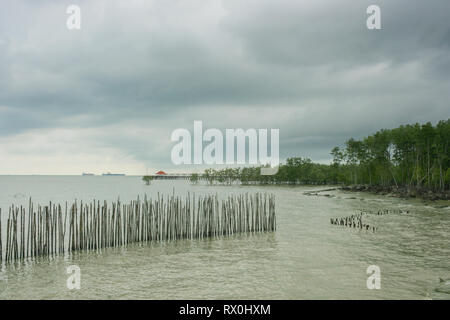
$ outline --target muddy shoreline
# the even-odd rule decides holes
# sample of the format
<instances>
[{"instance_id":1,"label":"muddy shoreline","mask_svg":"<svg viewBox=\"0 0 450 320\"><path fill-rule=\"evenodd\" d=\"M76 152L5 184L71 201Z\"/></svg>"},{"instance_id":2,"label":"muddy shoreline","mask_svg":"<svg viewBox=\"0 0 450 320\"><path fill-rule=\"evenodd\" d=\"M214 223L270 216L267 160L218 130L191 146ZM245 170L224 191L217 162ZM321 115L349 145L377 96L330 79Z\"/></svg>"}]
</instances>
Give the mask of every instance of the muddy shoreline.
<instances>
[{"instance_id":1,"label":"muddy shoreline","mask_svg":"<svg viewBox=\"0 0 450 320\"><path fill-rule=\"evenodd\" d=\"M428 201L446 200L450 200L450 190L442 191L434 191L426 189L416 188L399 187L391 186L378 186L358 185L353 186L344 186L337 189L345 191L362 192L367 192L376 194L380 195L384 195L402 198L407 199L416 198Z\"/></svg>"}]
</instances>

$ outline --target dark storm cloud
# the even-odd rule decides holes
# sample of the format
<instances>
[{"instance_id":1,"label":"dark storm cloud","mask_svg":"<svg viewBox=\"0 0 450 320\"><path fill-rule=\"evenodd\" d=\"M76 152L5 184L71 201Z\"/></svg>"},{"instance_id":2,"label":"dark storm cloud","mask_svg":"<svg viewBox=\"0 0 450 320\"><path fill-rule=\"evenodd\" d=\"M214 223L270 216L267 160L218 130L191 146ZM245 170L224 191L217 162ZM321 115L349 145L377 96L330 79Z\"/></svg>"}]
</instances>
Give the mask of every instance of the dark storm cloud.
<instances>
[{"instance_id":1,"label":"dark storm cloud","mask_svg":"<svg viewBox=\"0 0 450 320\"><path fill-rule=\"evenodd\" d=\"M319 160L329 159L329 149L352 136L360 138L380 128L419 121L435 121L448 118L450 51L449 2L445 0L419 1L291 1L286 0L166 1L7 1L0 12L0 133L6 146L8 136L25 137L31 132L34 136L62 128L73 131L65 138L73 145L82 144L117 153L124 159L131 159L146 166L162 166L170 162L170 132L177 127L192 129L193 120L203 120L206 127L229 128L280 128L281 157L300 155ZM67 31L65 10L69 4L78 4L82 11L82 30ZM376 3L381 7L382 31L366 29L366 7Z\"/></svg>"}]
</instances>

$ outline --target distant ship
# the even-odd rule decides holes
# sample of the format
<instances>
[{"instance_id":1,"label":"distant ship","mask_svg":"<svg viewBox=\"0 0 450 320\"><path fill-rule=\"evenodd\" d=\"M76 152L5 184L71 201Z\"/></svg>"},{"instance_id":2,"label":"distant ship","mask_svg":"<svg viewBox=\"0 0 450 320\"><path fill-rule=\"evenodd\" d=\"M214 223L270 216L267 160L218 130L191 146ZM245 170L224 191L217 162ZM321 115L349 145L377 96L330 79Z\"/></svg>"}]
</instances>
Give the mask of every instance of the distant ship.
<instances>
[{"instance_id":1,"label":"distant ship","mask_svg":"<svg viewBox=\"0 0 450 320\"><path fill-rule=\"evenodd\" d=\"M113 173L107 172L109 173L103 173L102 176L125 176L125 174L117 173Z\"/></svg>"},{"instance_id":2,"label":"distant ship","mask_svg":"<svg viewBox=\"0 0 450 320\"><path fill-rule=\"evenodd\" d=\"M94 174L92 173L84 173L83 171L82 176L94 176Z\"/></svg>"}]
</instances>

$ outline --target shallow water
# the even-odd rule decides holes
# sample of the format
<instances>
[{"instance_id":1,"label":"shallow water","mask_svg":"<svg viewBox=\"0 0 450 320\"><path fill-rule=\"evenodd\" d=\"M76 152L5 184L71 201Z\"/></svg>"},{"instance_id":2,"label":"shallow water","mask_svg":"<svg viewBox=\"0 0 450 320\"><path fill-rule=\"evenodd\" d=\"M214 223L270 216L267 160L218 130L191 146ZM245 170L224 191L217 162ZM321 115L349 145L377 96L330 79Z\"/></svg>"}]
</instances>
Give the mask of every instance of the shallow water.
<instances>
[{"instance_id":1,"label":"shallow water","mask_svg":"<svg viewBox=\"0 0 450 320\"><path fill-rule=\"evenodd\" d=\"M113 201L119 197L124 202L140 196L173 193L184 195L189 191L197 194L216 193L220 196L246 192L270 192L276 195L277 230L272 233L265 233L199 240L184 240L168 243L137 244L123 248L112 248L97 252L84 252L52 259L45 258L3 266L0 273L0 299L274 299L450 299L450 285L439 283L439 278L450 279L450 211L447 203L425 204L416 200L406 200L360 193L347 193L339 191L327 191L331 196L305 196L303 192L327 187L245 186L218 186L192 185L186 181L155 181L147 187L139 177L65 176L0 176L0 204L3 214L11 204L26 204L30 196L37 203L59 202L95 199ZM375 211L383 209L398 210L409 210L409 214L368 215L366 222L379 228L375 233L330 225L330 217L343 217L358 213L359 209ZM78 265L81 270L81 290L69 290L66 285L68 265ZM368 265L378 265L381 271L381 290L369 290L366 285Z\"/></svg>"}]
</instances>

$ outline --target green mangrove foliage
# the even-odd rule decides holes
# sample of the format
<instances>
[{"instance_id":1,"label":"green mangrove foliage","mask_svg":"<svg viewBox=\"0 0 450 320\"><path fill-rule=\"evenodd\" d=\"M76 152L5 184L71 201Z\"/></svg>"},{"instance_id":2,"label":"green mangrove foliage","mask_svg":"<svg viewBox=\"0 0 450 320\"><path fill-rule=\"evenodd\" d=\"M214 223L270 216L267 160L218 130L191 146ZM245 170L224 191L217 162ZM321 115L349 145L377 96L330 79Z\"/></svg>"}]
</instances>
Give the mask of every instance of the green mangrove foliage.
<instances>
[{"instance_id":1,"label":"green mangrove foliage","mask_svg":"<svg viewBox=\"0 0 450 320\"><path fill-rule=\"evenodd\" d=\"M344 148L335 147L331 152L334 158L333 165L336 169L339 181L348 184L363 184L389 186L400 186L443 190L449 188L450 180L450 152L449 148L450 134L450 120L440 121L435 127L430 123L401 126L390 130L383 129L361 140L348 139Z\"/></svg>"},{"instance_id":2,"label":"green mangrove foliage","mask_svg":"<svg viewBox=\"0 0 450 320\"><path fill-rule=\"evenodd\" d=\"M196 173L192 173L194 174L191 174L190 179L191 182L195 184L197 184L198 183L200 179L200 175Z\"/></svg>"},{"instance_id":3,"label":"green mangrove foliage","mask_svg":"<svg viewBox=\"0 0 450 320\"><path fill-rule=\"evenodd\" d=\"M191 176L191 181L196 182L200 180L204 180L211 184L215 183L226 184L240 183L245 184L362 184L369 185L426 188L431 190L448 190L450 183L450 152L449 148L450 134L450 119L441 121L435 127L431 123L400 126L391 130L383 129L361 140L350 139L341 147L335 147L330 151L334 161L329 165L313 163L309 158L288 158L286 163L280 165L278 173L271 176L260 175L260 167L231 168L221 169L208 169L201 175L196 174Z\"/></svg>"},{"instance_id":4,"label":"green mangrove foliage","mask_svg":"<svg viewBox=\"0 0 450 320\"><path fill-rule=\"evenodd\" d=\"M153 179L153 177L151 176L145 175L147 176L143 176L142 180L147 184L145 185L150 185L150 184Z\"/></svg>"}]
</instances>

